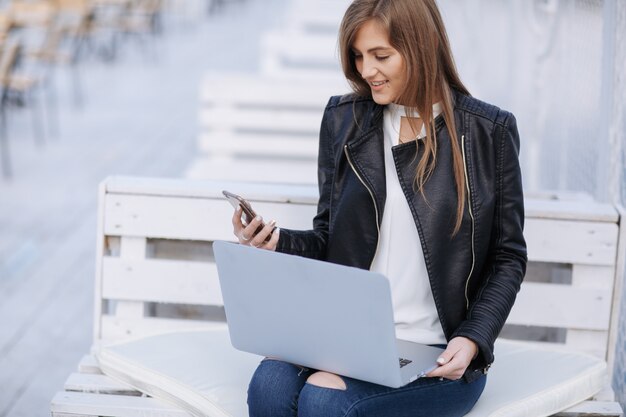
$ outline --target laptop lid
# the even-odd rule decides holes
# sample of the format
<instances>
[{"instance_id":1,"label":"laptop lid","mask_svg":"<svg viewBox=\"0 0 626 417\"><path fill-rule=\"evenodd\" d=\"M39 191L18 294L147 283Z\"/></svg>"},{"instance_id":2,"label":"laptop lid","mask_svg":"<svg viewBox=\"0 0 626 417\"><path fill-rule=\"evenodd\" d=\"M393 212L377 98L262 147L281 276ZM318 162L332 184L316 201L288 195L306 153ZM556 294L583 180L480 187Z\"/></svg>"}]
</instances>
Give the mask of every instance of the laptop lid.
<instances>
[{"instance_id":1,"label":"laptop lid","mask_svg":"<svg viewBox=\"0 0 626 417\"><path fill-rule=\"evenodd\" d=\"M213 246L232 344L237 349L305 366L384 385L398 387L407 383L421 372L432 368L440 350L421 345L430 352L427 357L411 358L412 363L401 371L395 334L389 279L380 274L360 269L218 241Z\"/></svg>"}]
</instances>

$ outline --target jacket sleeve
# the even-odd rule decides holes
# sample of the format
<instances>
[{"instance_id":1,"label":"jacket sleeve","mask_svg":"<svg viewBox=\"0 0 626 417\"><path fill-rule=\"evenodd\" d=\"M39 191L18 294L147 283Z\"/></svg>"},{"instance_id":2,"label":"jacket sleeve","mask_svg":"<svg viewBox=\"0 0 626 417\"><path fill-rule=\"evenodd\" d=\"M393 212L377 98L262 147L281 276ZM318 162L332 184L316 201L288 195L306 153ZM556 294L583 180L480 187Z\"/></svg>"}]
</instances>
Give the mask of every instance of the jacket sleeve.
<instances>
[{"instance_id":1,"label":"jacket sleeve","mask_svg":"<svg viewBox=\"0 0 626 417\"><path fill-rule=\"evenodd\" d=\"M503 327L513 305L526 271L527 255L525 239L523 235L524 217L524 204L521 174L518 156L520 143L516 121L513 115L507 113L505 120L494 129L494 143L496 155L496 181L495 185L496 199L492 231L487 262L483 270L485 275L483 284L470 304L466 320L464 320L451 337L463 336L475 341L479 348L479 353L471 367L477 369L488 367L494 360L493 350L495 341Z\"/></svg>"},{"instance_id":2,"label":"jacket sleeve","mask_svg":"<svg viewBox=\"0 0 626 417\"><path fill-rule=\"evenodd\" d=\"M326 259L326 250L329 230L330 203L334 173L334 156L329 116L331 105L332 97L325 110L321 124L318 157L318 182L320 198L318 202L317 213L313 220L313 230L301 231L281 228L276 251L322 260Z\"/></svg>"}]
</instances>

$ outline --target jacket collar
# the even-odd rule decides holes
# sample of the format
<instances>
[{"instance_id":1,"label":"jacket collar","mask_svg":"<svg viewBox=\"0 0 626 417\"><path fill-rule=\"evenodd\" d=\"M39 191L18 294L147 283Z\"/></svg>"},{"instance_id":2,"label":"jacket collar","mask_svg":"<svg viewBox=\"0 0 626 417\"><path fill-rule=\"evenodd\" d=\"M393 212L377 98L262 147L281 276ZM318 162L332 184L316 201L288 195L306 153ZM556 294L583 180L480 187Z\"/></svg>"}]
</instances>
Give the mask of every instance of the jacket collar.
<instances>
[{"instance_id":1,"label":"jacket collar","mask_svg":"<svg viewBox=\"0 0 626 417\"><path fill-rule=\"evenodd\" d=\"M371 193L376 203L379 225L382 221L382 217L386 199L386 184L384 150L383 115L384 107L371 100L362 100L360 106L358 102L353 103L354 107L354 118L362 124L358 130L359 134L353 136L347 140L346 147L354 166L359 176ZM435 120L435 129L439 132L445 124L442 112ZM452 99L454 107L457 102L459 93L453 89Z\"/></svg>"}]
</instances>

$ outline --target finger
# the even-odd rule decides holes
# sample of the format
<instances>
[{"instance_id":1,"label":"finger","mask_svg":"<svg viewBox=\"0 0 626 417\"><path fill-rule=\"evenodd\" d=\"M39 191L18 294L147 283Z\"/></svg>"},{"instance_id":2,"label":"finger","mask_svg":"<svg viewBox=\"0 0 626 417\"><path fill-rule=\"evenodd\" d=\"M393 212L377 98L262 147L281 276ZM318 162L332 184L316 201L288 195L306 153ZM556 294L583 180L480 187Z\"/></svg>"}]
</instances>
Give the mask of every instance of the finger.
<instances>
[{"instance_id":1,"label":"finger","mask_svg":"<svg viewBox=\"0 0 626 417\"><path fill-rule=\"evenodd\" d=\"M437 364L440 365L444 365L450 362L457 352L457 349L450 346L448 346L439 356L437 360Z\"/></svg>"},{"instance_id":2,"label":"finger","mask_svg":"<svg viewBox=\"0 0 626 417\"><path fill-rule=\"evenodd\" d=\"M255 235L254 239L251 240L250 245L256 247L260 247L265 244L265 240L270 236L275 226L276 222L275 220L272 220L267 224Z\"/></svg>"},{"instance_id":3,"label":"finger","mask_svg":"<svg viewBox=\"0 0 626 417\"><path fill-rule=\"evenodd\" d=\"M275 251L276 250L279 238L280 230L278 227L275 227L272 233L270 240L266 243L264 245L260 246L260 248L268 250Z\"/></svg>"},{"instance_id":4,"label":"finger","mask_svg":"<svg viewBox=\"0 0 626 417\"><path fill-rule=\"evenodd\" d=\"M256 231L263 222L261 216L257 216L248 224L244 226L242 224L242 229L239 236L241 241L245 244L249 245L251 240L255 237Z\"/></svg>"},{"instance_id":5,"label":"finger","mask_svg":"<svg viewBox=\"0 0 626 417\"><path fill-rule=\"evenodd\" d=\"M460 352L457 354L444 365L440 365L439 367L427 374L427 376L432 377L443 377L447 379L455 380L460 378L463 374L469 364L470 360L464 352Z\"/></svg>"},{"instance_id":6,"label":"finger","mask_svg":"<svg viewBox=\"0 0 626 417\"><path fill-rule=\"evenodd\" d=\"M464 372L465 368L458 360L452 359L448 364L440 366L426 375L428 377L441 377L454 380L460 378Z\"/></svg>"},{"instance_id":7,"label":"finger","mask_svg":"<svg viewBox=\"0 0 626 417\"><path fill-rule=\"evenodd\" d=\"M242 239L242 235L244 227L241 218L242 210L240 205L235 211L232 218L233 230L234 235L236 236L240 244L245 244L247 240Z\"/></svg>"},{"instance_id":8,"label":"finger","mask_svg":"<svg viewBox=\"0 0 626 417\"><path fill-rule=\"evenodd\" d=\"M429 377L442 377L447 374L450 370L449 366L447 365L442 365L444 366L439 366L430 372L425 376Z\"/></svg>"},{"instance_id":9,"label":"finger","mask_svg":"<svg viewBox=\"0 0 626 417\"><path fill-rule=\"evenodd\" d=\"M241 206L238 206L233 213L232 222L234 229L237 230L243 227L243 225L241 221L241 216L242 210Z\"/></svg>"},{"instance_id":10,"label":"finger","mask_svg":"<svg viewBox=\"0 0 626 417\"><path fill-rule=\"evenodd\" d=\"M442 377L445 373L447 369L445 365L449 362L452 357L452 353L449 346L441 353L436 361L438 367L433 370L426 375L428 377Z\"/></svg>"}]
</instances>

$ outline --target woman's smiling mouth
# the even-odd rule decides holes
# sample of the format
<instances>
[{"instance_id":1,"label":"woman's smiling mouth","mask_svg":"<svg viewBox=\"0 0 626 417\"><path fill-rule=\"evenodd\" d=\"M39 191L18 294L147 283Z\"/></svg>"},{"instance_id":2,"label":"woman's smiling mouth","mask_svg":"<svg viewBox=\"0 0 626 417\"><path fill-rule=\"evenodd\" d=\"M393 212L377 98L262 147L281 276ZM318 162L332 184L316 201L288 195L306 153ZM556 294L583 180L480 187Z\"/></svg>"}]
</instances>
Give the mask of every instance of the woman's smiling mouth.
<instances>
[{"instance_id":1,"label":"woman's smiling mouth","mask_svg":"<svg viewBox=\"0 0 626 417\"><path fill-rule=\"evenodd\" d=\"M383 80L385 81L373 81L369 83L372 90L372 91L377 92L379 92L384 89L387 84L388 86L388 80Z\"/></svg>"}]
</instances>

